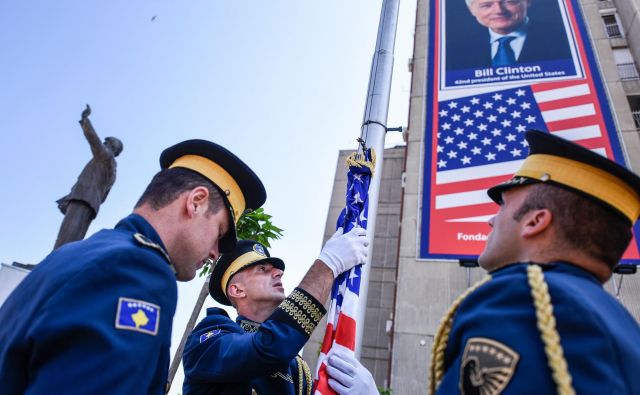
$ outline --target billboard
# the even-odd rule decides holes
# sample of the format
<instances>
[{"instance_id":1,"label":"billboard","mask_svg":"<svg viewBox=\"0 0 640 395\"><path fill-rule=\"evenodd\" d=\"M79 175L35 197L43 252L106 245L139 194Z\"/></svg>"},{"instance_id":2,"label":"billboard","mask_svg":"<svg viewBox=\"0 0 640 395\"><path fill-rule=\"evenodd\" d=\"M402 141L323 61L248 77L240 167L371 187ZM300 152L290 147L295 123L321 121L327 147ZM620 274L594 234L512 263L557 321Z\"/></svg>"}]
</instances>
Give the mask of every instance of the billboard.
<instances>
[{"instance_id":1,"label":"billboard","mask_svg":"<svg viewBox=\"0 0 640 395\"><path fill-rule=\"evenodd\" d=\"M580 10L575 0L431 0L428 51L431 67L427 68L427 78L424 171L421 232L419 259L456 259L477 257L483 249L490 229L487 222L497 211L497 207L486 194L486 189L508 179L520 166L527 153L524 131L531 129L544 130L568 139L624 164L624 158ZM640 263L636 238L624 255L624 263Z\"/></svg>"}]
</instances>

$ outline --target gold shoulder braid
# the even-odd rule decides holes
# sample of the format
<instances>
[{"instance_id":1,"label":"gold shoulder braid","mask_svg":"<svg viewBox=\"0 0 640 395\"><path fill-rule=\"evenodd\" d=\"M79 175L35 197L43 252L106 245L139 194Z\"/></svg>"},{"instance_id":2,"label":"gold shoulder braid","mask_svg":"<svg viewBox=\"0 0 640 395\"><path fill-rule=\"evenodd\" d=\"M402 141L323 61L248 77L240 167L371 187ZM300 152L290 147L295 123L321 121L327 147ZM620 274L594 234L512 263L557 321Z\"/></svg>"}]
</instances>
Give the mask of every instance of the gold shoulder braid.
<instances>
[{"instance_id":1,"label":"gold shoulder braid","mask_svg":"<svg viewBox=\"0 0 640 395\"><path fill-rule=\"evenodd\" d=\"M311 395L312 383L311 371L307 364L300 356L296 356L296 360L298 368L298 378L299 376L298 393L300 395ZM303 390L304 386L306 381L306 390L304 393Z\"/></svg>"},{"instance_id":2,"label":"gold shoulder braid","mask_svg":"<svg viewBox=\"0 0 640 395\"><path fill-rule=\"evenodd\" d=\"M568 370L567 362L564 357L563 349L560 343L560 337L556 327L556 321L554 315L547 283L545 282L542 270L539 265L529 265L527 269L528 281L530 286L536 312L537 326L541 334L541 338L544 346L549 366L552 372L552 376L557 386L558 395L574 395L575 392L572 386L572 378Z\"/></svg>"},{"instance_id":3,"label":"gold shoulder braid","mask_svg":"<svg viewBox=\"0 0 640 395\"><path fill-rule=\"evenodd\" d=\"M455 300L441 321L434 337L430 367L429 372L429 394L435 394L436 389L441 381L444 373L444 358L448 340L452 325L454 316L459 306L465 298L481 286L490 280L492 276L488 275L469 288Z\"/></svg>"}]
</instances>

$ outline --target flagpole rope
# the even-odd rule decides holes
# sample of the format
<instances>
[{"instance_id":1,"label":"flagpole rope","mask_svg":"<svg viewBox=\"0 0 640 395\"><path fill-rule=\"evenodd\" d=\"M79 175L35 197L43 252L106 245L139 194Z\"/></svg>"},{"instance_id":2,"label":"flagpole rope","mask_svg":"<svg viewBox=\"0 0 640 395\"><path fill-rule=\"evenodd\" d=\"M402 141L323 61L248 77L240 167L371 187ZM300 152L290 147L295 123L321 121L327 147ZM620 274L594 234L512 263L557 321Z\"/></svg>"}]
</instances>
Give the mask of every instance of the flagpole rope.
<instances>
[{"instance_id":1,"label":"flagpole rope","mask_svg":"<svg viewBox=\"0 0 640 395\"><path fill-rule=\"evenodd\" d=\"M549 366L552 372L552 376L557 386L558 395L574 395L575 391L572 386L572 380L560 341L560 337L556 327L556 321L553 313L553 309L547 283L545 282L542 270L539 265L529 265L527 269L528 282L530 286L536 312L537 326L541 334L541 338L543 343Z\"/></svg>"},{"instance_id":2,"label":"flagpole rope","mask_svg":"<svg viewBox=\"0 0 640 395\"><path fill-rule=\"evenodd\" d=\"M491 276L488 275L469 288L455 300L441 321L434 337L429 373L429 389L428 393L431 395L435 394L436 388L441 382L444 371L444 358L450 332L452 327L453 318L457 310L464 299L482 285L491 280Z\"/></svg>"}]
</instances>

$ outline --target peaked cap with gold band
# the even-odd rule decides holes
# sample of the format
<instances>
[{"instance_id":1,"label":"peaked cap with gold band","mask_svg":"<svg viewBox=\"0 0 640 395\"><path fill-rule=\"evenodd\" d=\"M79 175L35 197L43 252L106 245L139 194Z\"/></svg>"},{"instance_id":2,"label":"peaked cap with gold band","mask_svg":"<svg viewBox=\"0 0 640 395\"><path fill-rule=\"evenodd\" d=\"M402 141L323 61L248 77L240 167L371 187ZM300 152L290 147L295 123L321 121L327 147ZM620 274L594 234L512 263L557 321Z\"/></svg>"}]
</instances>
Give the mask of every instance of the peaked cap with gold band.
<instances>
[{"instance_id":1,"label":"peaked cap with gold band","mask_svg":"<svg viewBox=\"0 0 640 395\"><path fill-rule=\"evenodd\" d=\"M557 185L579 193L586 197L599 202L619 213L633 225L640 215L640 177L624 167L588 149L549 133L535 130L526 131L525 137L529 145L529 154L520 168L510 180L488 189L489 198L500 204L502 192L511 188L524 185L543 182Z\"/></svg>"},{"instance_id":2,"label":"peaked cap with gold band","mask_svg":"<svg viewBox=\"0 0 640 395\"><path fill-rule=\"evenodd\" d=\"M271 257L267 249L261 243L251 240L240 240L232 251L221 255L215 264L212 272L209 284L209 292L212 297L221 304L229 306L231 304L227 296L227 287L232 277L239 272L251 266L261 263L268 263L277 268L284 271L285 265L281 259L275 257Z\"/></svg>"},{"instance_id":3,"label":"peaked cap with gold band","mask_svg":"<svg viewBox=\"0 0 640 395\"><path fill-rule=\"evenodd\" d=\"M236 231L236 224L240 216L248 209L255 210L264 204L266 197L266 191L258 176L240 159L222 146L206 140L193 139L179 143L164 150L160 157L160 164L162 169L180 167L196 172L210 180L220 191L231 216L231 225L226 235L220 240L219 247L222 253L232 250L237 242Z\"/></svg>"}]
</instances>

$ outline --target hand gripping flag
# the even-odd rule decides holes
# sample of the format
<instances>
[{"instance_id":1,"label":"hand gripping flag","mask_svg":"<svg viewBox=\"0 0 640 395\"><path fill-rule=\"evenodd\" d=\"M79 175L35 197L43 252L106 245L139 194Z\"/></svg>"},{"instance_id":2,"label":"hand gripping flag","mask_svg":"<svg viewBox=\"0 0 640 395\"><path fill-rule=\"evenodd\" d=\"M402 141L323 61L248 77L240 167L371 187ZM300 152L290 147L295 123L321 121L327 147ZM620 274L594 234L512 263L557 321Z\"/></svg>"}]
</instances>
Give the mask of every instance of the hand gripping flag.
<instances>
[{"instance_id":1,"label":"hand gripping flag","mask_svg":"<svg viewBox=\"0 0 640 395\"><path fill-rule=\"evenodd\" d=\"M358 265L352 269L339 275L334 281L331 294L331 301L327 317L327 325L321 350L316 369L315 382L315 395L322 395L336 394L328 385L328 376L326 370L326 360L331 348L336 347L343 347L353 352L355 348L357 318L359 305L360 278L362 271L362 265ZM363 154L357 152L350 155L346 162L348 170L346 197L346 206L339 216L336 228L342 227L345 233L356 227L367 228L368 204L368 189L375 165L375 152L371 149L365 149Z\"/></svg>"}]
</instances>

